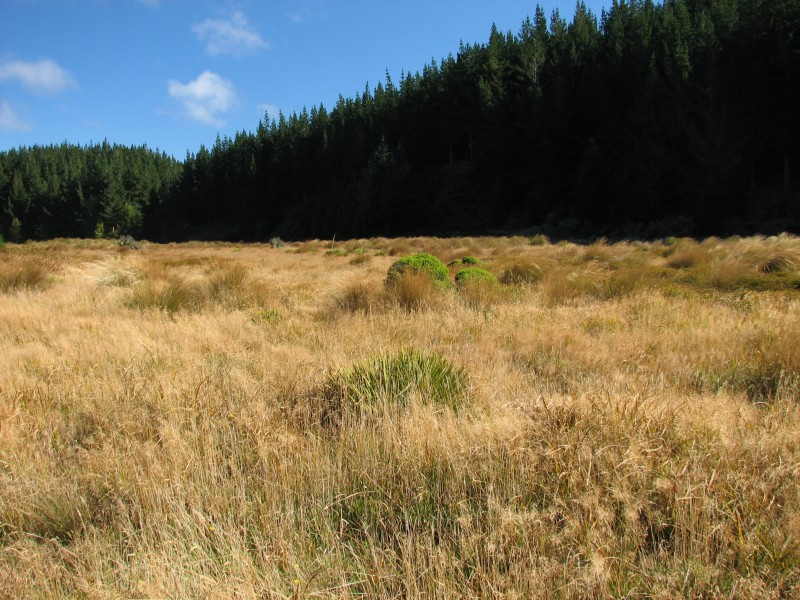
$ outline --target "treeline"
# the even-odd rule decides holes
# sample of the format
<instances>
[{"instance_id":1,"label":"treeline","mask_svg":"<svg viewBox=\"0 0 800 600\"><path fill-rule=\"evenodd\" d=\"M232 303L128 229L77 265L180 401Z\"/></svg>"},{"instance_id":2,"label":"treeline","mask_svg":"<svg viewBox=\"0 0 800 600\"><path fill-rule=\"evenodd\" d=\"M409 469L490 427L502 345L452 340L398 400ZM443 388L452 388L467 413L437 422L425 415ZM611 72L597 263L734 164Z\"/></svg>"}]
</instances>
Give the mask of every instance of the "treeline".
<instances>
[{"instance_id":1,"label":"treeline","mask_svg":"<svg viewBox=\"0 0 800 600\"><path fill-rule=\"evenodd\" d=\"M25 148L0 153L0 232L7 240L16 241L57 237L98 237L140 234L148 229L155 209L169 203L181 173L181 164L165 154L155 152L145 147L127 147L105 143L84 147L69 145Z\"/></svg>"},{"instance_id":2,"label":"treeline","mask_svg":"<svg viewBox=\"0 0 800 600\"><path fill-rule=\"evenodd\" d=\"M548 18L539 6L516 35L492 28L488 44L462 45L457 54L393 81L388 72L385 81L350 98L341 97L331 111L321 105L290 116L265 117L256 130L221 139L178 163L147 150L104 146L37 148L0 154L0 231L12 239L16 223L25 237L120 232L166 241L195 238L259 240L273 235L294 238L541 230L552 235L646 237L788 231L800 230L800 194L797 165L800 153L800 0L615 0L598 18L579 1L570 23L555 10Z\"/></svg>"}]
</instances>

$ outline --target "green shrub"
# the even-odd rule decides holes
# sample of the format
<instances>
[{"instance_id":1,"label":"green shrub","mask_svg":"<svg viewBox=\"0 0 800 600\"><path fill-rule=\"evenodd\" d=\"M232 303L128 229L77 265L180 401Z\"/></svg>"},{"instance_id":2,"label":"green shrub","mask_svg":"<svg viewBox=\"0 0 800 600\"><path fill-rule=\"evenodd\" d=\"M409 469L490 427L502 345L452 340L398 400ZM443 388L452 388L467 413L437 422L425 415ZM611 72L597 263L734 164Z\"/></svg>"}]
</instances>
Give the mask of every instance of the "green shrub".
<instances>
[{"instance_id":1,"label":"green shrub","mask_svg":"<svg viewBox=\"0 0 800 600\"><path fill-rule=\"evenodd\" d=\"M482 263L478 259L472 256L465 256L461 258L453 260L446 265L449 267L457 267L465 265L476 266L480 265Z\"/></svg>"},{"instance_id":2,"label":"green shrub","mask_svg":"<svg viewBox=\"0 0 800 600\"><path fill-rule=\"evenodd\" d=\"M403 258L392 264L387 273L387 282L390 283L399 278L407 272L411 272L425 274L436 283L442 285L447 285L449 281L449 272L447 268L439 259L428 253L418 253Z\"/></svg>"},{"instance_id":3,"label":"green shrub","mask_svg":"<svg viewBox=\"0 0 800 600\"><path fill-rule=\"evenodd\" d=\"M323 394L327 404L328 419L335 414L340 415L344 410L354 409L358 412L364 412L386 403L399 406L406 406L413 394L418 393L423 403L441 405L456 409L467 401L469 394L469 384L466 372L438 354L429 354L413 350L390 354L382 354L338 371L327 378Z\"/></svg>"},{"instance_id":4,"label":"green shrub","mask_svg":"<svg viewBox=\"0 0 800 600\"><path fill-rule=\"evenodd\" d=\"M3 249L5 246L5 240L3 236L1 234L0 237L0 249Z\"/></svg>"},{"instance_id":5,"label":"green shrub","mask_svg":"<svg viewBox=\"0 0 800 600\"><path fill-rule=\"evenodd\" d=\"M490 284L499 284L498 280L496 276L490 272L480 267L469 267L459 271L455 277L456 284L459 288L465 285L480 282Z\"/></svg>"}]
</instances>

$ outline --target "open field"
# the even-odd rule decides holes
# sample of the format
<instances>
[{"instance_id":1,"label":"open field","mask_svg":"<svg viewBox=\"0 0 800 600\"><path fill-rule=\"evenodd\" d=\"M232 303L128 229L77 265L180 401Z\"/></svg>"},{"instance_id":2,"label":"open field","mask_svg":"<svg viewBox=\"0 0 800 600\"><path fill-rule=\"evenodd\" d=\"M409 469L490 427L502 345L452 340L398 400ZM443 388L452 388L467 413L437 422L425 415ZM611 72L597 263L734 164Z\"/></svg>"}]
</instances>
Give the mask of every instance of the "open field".
<instances>
[{"instance_id":1,"label":"open field","mask_svg":"<svg viewBox=\"0 0 800 600\"><path fill-rule=\"evenodd\" d=\"M125 248L108 241L58 240L0 247L0 597L174 598L503 597L712 597L757 598L800 597L800 238L771 238L578 245L533 238L386 239L270 245L191 244ZM438 286L414 275L385 286L387 270L399 256L425 250L448 262L472 256L504 283L476 280L457 287Z\"/></svg>"}]
</instances>

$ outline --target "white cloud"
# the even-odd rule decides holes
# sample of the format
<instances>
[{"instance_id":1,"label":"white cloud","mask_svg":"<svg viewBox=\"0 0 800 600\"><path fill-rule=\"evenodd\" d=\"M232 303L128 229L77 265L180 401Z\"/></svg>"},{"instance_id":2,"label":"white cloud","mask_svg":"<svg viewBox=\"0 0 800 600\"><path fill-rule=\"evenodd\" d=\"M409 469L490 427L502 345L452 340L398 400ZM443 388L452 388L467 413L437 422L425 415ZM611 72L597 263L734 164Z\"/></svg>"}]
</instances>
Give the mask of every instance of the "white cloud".
<instances>
[{"instance_id":1,"label":"white cloud","mask_svg":"<svg viewBox=\"0 0 800 600\"><path fill-rule=\"evenodd\" d=\"M195 24L192 29L199 39L206 43L206 50L211 56L224 55L239 56L252 53L268 46L257 31L250 25L243 13L236 11L227 19L207 19L200 23Z\"/></svg>"},{"instance_id":2,"label":"white cloud","mask_svg":"<svg viewBox=\"0 0 800 600\"><path fill-rule=\"evenodd\" d=\"M297 23L304 23L309 20L314 16L310 8L305 7L288 13L286 14L292 22Z\"/></svg>"},{"instance_id":3,"label":"white cloud","mask_svg":"<svg viewBox=\"0 0 800 600\"><path fill-rule=\"evenodd\" d=\"M172 79L168 83L168 90L170 95L182 103L187 115L194 120L211 125L222 126L225 122L220 118L223 114L229 112L236 104L236 94L233 84L214 73L209 71L204 71L198 78L185 84Z\"/></svg>"},{"instance_id":4,"label":"white cloud","mask_svg":"<svg viewBox=\"0 0 800 600\"><path fill-rule=\"evenodd\" d=\"M322 0L291 0L290 7L284 14L293 22L299 24L325 17L325 11Z\"/></svg>"},{"instance_id":5,"label":"white cloud","mask_svg":"<svg viewBox=\"0 0 800 600\"><path fill-rule=\"evenodd\" d=\"M5 60L0 63L0 81L13 80L18 80L21 85L30 91L52 93L57 93L76 86L74 78L54 61L49 59L45 59L35 62L28 62L17 60Z\"/></svg>"},{"instance_id":6,"label":"white cloud","mask_svg":"<svg viewBox=\"0 0 800 600\"><path fill-rule=\"evenodd\" d=\"M5 101L0 101L0 130L30 131L30 126L18 118L10 104Z\"/></svg>"}]
</instances>

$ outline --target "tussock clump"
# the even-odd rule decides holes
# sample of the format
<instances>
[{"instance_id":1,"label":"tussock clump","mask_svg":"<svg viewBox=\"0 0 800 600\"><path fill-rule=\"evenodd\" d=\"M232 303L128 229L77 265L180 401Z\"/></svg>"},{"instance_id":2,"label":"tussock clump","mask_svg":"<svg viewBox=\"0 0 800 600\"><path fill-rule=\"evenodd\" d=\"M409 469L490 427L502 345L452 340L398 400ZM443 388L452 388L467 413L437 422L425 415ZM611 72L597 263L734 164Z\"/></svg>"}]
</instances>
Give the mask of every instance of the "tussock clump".
<instances>
[{"instance_id":1,"label":"tussock clump","mask_svg":"<svg viewBox=\"0 0 800 600\"><path fill-rule=\"evenodd\" d=\"M687 269L707 265L711 259L707 247L702 246L693 241L682 241L666 248L665 256L669 259L667 261L667 266L674 269Z\"/></svg>"},{"instance_id":2,"label":"tussock clump","mask_svg":"<svg viewBox=\"0 0 800 600\"><path fill-rule=\"evenodd\" d=\"M622 298L639 292L649 286L654 277L654 273L650 269L633 265L616 270L607 268L597 267L580 268L569 271L563 268L558 268L548 272L541 285L541 290L546 303L551 306L563 305L583 297L593 298L599 300L612 300Z\"/></svg>"},{"instance_id":3,"label":"tussock clump","mask_svg":"<svg viewBox=\"0 0 800 600\"><path fill-rule=\"evenodd\" d=\"M262 307L269 304L271 298L268 288L260 281L253 277L247 267L238 263L212 263L208 270L207 291L208 301L222 305L227 308L234 310L255 307Z\"/></svg>"},{"instance_id":4,"label":"tussock clump","mask_svg":"<svg viewBox=\"0 0 800 600\"><path fill-rule=\"evenodd\" d=\"M499 280L506 285L512 285L531 284L540 282L544 276L544 270L535 262L531 259L518 259L505 269Z\"/></svg>"},{"instance_id":5,"label":"tussock clump","mask_svg":"<svg viewBox=\"0 0 800 600\"><path fill-rule=\"evenodd\" d=\"M332 317L340 313L356 313L369 314L381 305L380 291L370 281L358 280L346 284L340 289L332 293L327 300L324 316Z\"/></svg>"},{"instance_id":6,"label":"tussock clump","mask_svg":"<svg viewBox=\"0 0 800 600\"><path fill-rule=\"evenodd\" d=\"M434 256L428 253L421 252L403 258L392 264L387 273L387 282L392 282L411 272L421 274L423 274L439 285L447 285L449 281L449 272L444 263Z\"/></svg>"},{"instance_id":7,"label":"tussock clump","mask_svg":"<svg viewBox=\"0 0 800 600\"><path fill-rule=\"evenodd\" d=\"M97 285L105 287L128 287L138 282L141 278L141 274L137 268L130 266L120 259L113 259L93 263L89 268L89 276Z\"/></svg>"},{"instance_id":8,"label":"tussock clump","mask_svg":"<svg viewBox=\"0 0 800 600\"><path fill-rule=\"evenodd\" d=\"M766 274L784 274L796 272L800 263L800 258L791 254L778 252L774 254L758 265L758 272Z\"/></svg>"},{"instance_id":9,"label":"tussock clump","mask_svg":"<svg viewBox=\"0 0 800 600\"><path fill-rule=\"evenodd\" d=\"M19 261L11 262L4 264L0 264L0 292L7 293L19 290L41 290L48 286L48 276L47 272L42 265L33 260L28 259L24 259Z\"/></svg>"},{"instance_id":10,"label":"tussock clump","mask_svg":"<svg viewBox=\"0 0 800 600\"><path fill-rule=\"evenodd\" d=\"M199 310L208 305L219 305L230 310L241 310L269 305L270 299L269 291L265 285L251 276L250 272L244 265L223 260L207 260L202 263L206 266L201 276L181 277L161 262L148 262L143 265L141 280L133 288L127 304L130 307L143 309L158 308L171 313L184 310ZM193 262L183 267L192 267L197 265Z\"/></svg>"},{"instance_id":11,"label":"tussock clump","mask_svg":"<svg viewBox=\"0 0 800 600\"><path fill-rule=\"evenodd\" d=\"M503 290L497 281L477 279L465 282L458 285L458 295L467 307L475 310L486 311L503 300L504 296Z\"/></svg>"},{"instance_id":12,"label":"tussock clump","mask_svg":"<svg viewBox=\"0 0 800 600\"><path fill-rule=\"evenodd\" d=\"M612 249L608 244L606 238L600 238L594 243L584 248L582 254L581 259L585 262L595 262L608 263L613 260Z\"/></svg>"},{"instance_id":13,"label":"tussock clump","mask_svg":"<svg viewBox=\"0 0 800 600\"><path fill-rule=\"evenodd\" d=\"M390 354L382 354L338 371L329 376L323 388L323 396L326 402L327 412L325 419L329 421L349 412L360 414L372 412L379 408L403 407L409 404L413 396L417 395L422 403L458 409L469 400L469 382L467 372L440 355L411 350Z\"/></svg>"},{"instance_id":14,"label":"tussock clump","mask_svg":"<svg viewBox=\"0 0 800 600\"><path fill-rule=\"evenodd\" d=\"M149 280L141 282L132 289L127 303L127 307L143 310L155 309L173 313L184 311L198 310L204 303L206 296L201 286L195 283L190 283L178 278L172 278L168 280L154 281Z\"/></svg>"},{"instance_id":15,"label":"tussock clump","mask_svg":"<svg viewBox=\"0 0 800 600\"><path fill-rule=\"evenodd\" d=\"M350 265L357 266L362 266L370 263L373 257L364 250L360 249L355 251L355 255L349 262Z\"/></svg>"},{"instance_id":16,"label":"tussock clump","mask_svg":"<svg viewBox=\"0 0 800 600\"><path fill-rule=\"evenodd\" d=\"M440 289L436 286L428 275L415 272L409 272L386 283L386 289L388 300L406 311L415 311L433 307L438 302Z\"/></svg>"}]
</instances>

